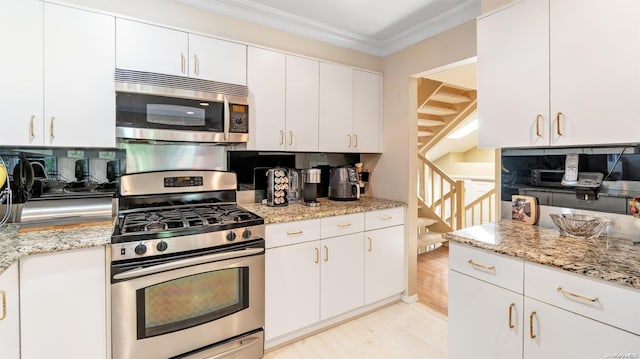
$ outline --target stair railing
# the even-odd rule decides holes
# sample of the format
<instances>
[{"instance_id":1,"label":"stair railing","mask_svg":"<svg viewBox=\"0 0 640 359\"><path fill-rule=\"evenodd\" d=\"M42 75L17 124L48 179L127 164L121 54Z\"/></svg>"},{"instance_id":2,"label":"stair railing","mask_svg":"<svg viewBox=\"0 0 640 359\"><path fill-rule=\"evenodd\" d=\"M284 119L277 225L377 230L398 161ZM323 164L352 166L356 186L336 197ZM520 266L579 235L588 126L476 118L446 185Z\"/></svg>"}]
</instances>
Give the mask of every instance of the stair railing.
<instances>
[{"instance_id":1,"label":"stair railing","mask_svg":"<svg viewBox=\"0 0 640 359\"><path fill-rule=\"evenodd\" d=\"M464 196L464 182L450 177L433 163L422 155L418 153L418 190L417 188L419 202L428 209L431 215L435 215L439 220L451 230L455 230L464 228L465 219Z\"/></svg>"},{"instance_id":2,"label":"stair railing","mask_svg":"<svg viewBox=\"0 0 640 359\"><path fill-rule=\"evenodd\" d=\"M465 222L470 226L472 226L495 221L496 217L495 212L496 189L493 188L478 198L466 205L464 209L465 215Z\"/></svg>"}]
</instances>

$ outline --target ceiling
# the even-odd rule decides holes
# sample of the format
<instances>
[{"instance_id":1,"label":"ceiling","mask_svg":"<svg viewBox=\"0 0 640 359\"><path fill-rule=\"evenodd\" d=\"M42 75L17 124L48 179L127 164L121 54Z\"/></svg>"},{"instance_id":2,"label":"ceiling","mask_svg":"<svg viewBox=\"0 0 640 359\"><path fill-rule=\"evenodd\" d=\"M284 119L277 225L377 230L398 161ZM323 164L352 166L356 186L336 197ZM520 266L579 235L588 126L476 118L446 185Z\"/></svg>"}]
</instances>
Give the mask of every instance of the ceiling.
<instances>
[{"instance_id":1,"label":"ceiling","mask_svg":"<svg viewBox=\"0 0 640 359\"><path fill-rule=\"evenodd\" d=\"M298 0L172 0L179 3L256 23L378 56L385 56L475 18L480 15L480 0Z\"/></svg>"}]
</instances>

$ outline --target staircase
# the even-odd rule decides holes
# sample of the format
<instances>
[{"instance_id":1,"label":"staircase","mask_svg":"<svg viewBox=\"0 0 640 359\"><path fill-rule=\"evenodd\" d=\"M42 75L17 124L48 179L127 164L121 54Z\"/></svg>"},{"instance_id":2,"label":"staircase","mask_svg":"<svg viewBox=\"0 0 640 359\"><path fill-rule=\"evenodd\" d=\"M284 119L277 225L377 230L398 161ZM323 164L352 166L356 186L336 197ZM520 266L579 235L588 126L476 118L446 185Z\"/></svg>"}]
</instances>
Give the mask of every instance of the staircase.
<instances>
[{"instance_id":1,"label":"staircase","mask_svg":"<svg viewBox=\"0 0 640 359\"><path fill-rule=\"evenodd\" d=\"M495 220L494 210L495 204L495 189L491 190L465 206L465 182L451 177L426 157L427 152L444 139L459 125L476 110L476 90L425 78L419 78L418 84L417 132L418 136L418 241L419 251L437 247L442 241L440 234L464 228L468 222L472 225Z\"/></svg>"}]
</instances>

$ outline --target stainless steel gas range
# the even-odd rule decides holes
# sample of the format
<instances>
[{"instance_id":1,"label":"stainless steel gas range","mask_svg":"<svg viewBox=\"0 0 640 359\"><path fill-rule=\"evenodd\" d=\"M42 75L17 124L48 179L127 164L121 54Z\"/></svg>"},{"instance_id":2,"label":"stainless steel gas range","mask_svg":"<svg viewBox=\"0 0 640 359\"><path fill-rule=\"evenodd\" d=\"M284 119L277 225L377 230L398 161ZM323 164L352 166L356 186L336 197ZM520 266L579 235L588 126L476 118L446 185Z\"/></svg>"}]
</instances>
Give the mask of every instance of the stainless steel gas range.
<instances>
[{"instance_id":1,"label":"stainless steel gas range","mask_svg":"<svg viewBox=\"0 0 640 359\"><path fill-rule=\"evenodd\" d=\"M264 296L264 222L262 218L236 205L236 178L233 172L181 170L147 172L125 175L120 178L118 217L111 243L112 349L114 359L146 358L259 358L263 356Z\"/></svg>"}]
</instances>

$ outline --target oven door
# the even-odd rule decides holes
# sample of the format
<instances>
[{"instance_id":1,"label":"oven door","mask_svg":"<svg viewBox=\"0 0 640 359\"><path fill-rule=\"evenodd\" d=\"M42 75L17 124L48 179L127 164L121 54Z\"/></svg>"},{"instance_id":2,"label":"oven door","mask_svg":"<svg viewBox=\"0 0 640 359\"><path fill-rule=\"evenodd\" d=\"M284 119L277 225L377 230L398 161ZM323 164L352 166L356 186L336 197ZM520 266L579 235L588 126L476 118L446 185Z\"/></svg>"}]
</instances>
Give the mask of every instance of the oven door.
<instances>
[{"instance_id":1,"label":"oven door","mask_svg":"<svg viewBox=\"0 0 640 359\"><path fill-rule=\"evenodd\" d=\"M155 261L151 266L143 265L112 275L112 324L113 358L165 358L195 350L264 327L264 247L245 248L162 262Z\"/></svg>"}]
</instances>

